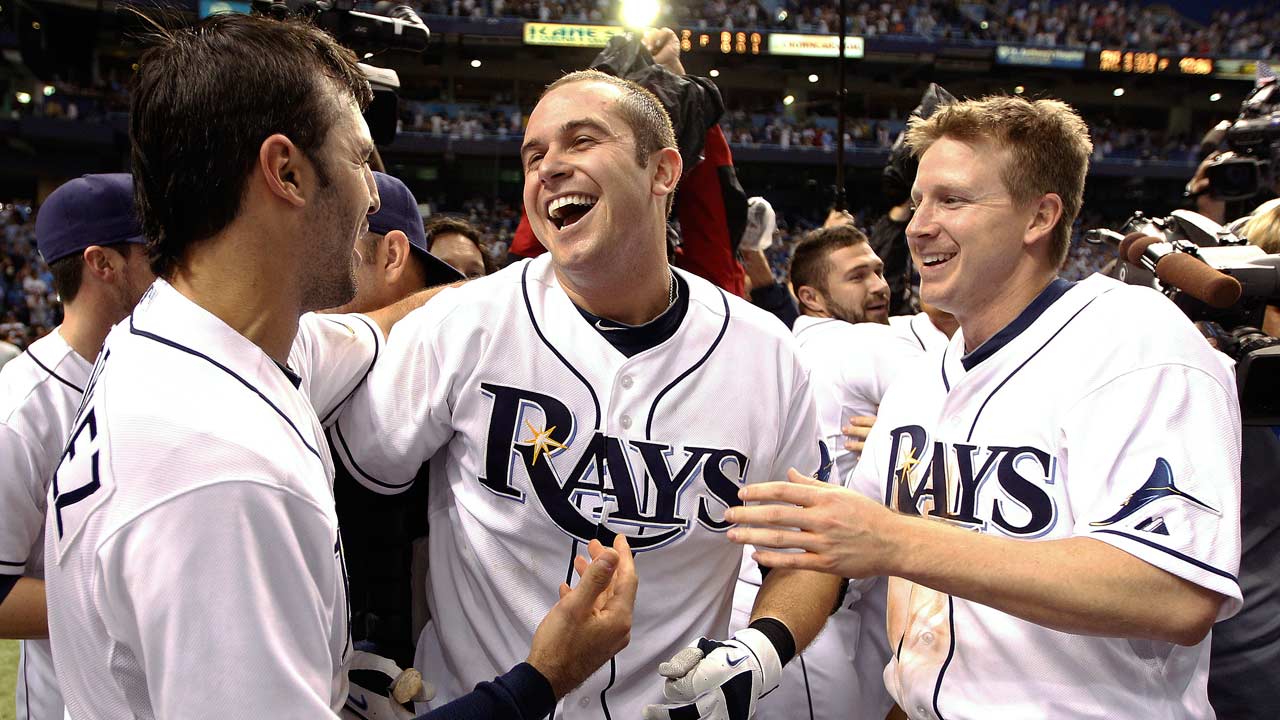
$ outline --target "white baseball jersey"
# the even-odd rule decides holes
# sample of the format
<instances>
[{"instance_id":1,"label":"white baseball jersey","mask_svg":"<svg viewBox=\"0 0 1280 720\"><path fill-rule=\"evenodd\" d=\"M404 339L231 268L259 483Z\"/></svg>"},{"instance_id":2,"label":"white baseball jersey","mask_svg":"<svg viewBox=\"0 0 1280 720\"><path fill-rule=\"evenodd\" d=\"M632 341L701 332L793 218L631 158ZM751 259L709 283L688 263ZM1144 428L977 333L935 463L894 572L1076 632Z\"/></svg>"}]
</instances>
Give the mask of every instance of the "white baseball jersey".
<instances>
[{"instance_id":1,"label":"white baseball jersey","mask_svg":"<svg viewBox=\"0 0 1280 720\"><path fill-rule=\"evenodd\" d=\"M949 343L950 338L932 322L927 313L921 312L914 315L893 316L889 318L890 325L911 343L915 345L925 352L939 351Z\"/></svg>"},{"instance_id":2,"label":"white baseball jersey","mask_svg":"<svg viewBox=\"0 0 1280 720\"><path fill-rule=\"evenodd\" d=\"M931 371L890 388L853 482L854 488L908 514L923 514L980 532L1027 541L1085 536L1110 544L1179 577L1226 596L1219 620L1238 611L1240 417L1233 377L1177 308L1157 293L1095 275L1073 286L1057 280L1007 327L966 357L962 330L941 355L930 355ZM985 606L898 579L890 579L888 625L894 655L885 671L886 686L912 718L1213 718L1205 693L1210 638L1191 648L1153 641L1080 636L1047 629ZM1160 598L1151 598L1151 612L1160 613Z\"/></svg>"},{"instance_id":3,"label":"white baseball jersey","mask_svg":"<svg viewBox=\"0 0 1280 720\"><path fill-rule=\"evenodd\" d=\"M332 493L333 470L319 418L345 397L365 373L381 342L380 331L362 316L304 316L289 359L293 372L279 366L257 346L161 280L155 283L130 317L109 334L50 489L46 529L47 587L55 662L69 711L74 718L333 717L347 696L343 663L350 650L345 576Z\"/></svg>"},{"instance_id":4,"label":"white baseball jersey","mask_svg":"<svg viewBox=\"0 0 1280 720\"><path fill-rule=\"evenodd\" d=\"M744 483L782 479L788 467L817 468L819 455L813 398L791 337L775 317L683 272L689 293L687 313L673 338L627 359L579 313L556 280L548 254L441 294L396 325L380 362L331 430L335 448L356 478L382 493L404 489L422 463L431 457L429 599L432 618L419 640L416 665L438 685L437 704L449 701L525 659L536 627L558 597L557 587L572 576L571 561L593 537L609 543L616 532L627 533L641 578L630 645L560 703L555 718L639 718L646 703L663 702L657 665L700 636L724 637L742 550L727 540L724 513Z\"/></svg>"},{"instance_id":5,"label":"white baseball jersey","mask_svg":"<svg viewBox=\"0 0 1280 720\"><path fill-rule=\"evenodd\" d=\"M44 575L44 517L48 486L61 454L92 369L91 363L76 353L57 329L35 342L26 351L0 369L0 508L0 573L42 579ZM60 718L64 711L56 678L48 639L22 641L16 688L17 719Z\"/></svg>"},{"instance_id":6,"label":"white baseball jersey","mask_svg":"<svg viewBox=\"0 0 1280 720\"><path fill-rule=\"evenodd\" d=\"M883 685L882 672L890 654L885 628L885 580L851 585L842 608L833 615L813 642L785 667L781 686L757 703L757 720L883 720L892 703ZM820 432L831 449L835 463L834 476L845 482L856 464L859 455L845 449L842 425L852 416L876 415L882 397L894 378L911 367L924 351L914 339L887 325L868 322L855 324L836 319L800 315L792 328L803 364L808 368L818 410ZM746 627L760 582L759 569L749 555L744 558L743 568L735 595L732 629Z\"/></svg>"}]
</instances>

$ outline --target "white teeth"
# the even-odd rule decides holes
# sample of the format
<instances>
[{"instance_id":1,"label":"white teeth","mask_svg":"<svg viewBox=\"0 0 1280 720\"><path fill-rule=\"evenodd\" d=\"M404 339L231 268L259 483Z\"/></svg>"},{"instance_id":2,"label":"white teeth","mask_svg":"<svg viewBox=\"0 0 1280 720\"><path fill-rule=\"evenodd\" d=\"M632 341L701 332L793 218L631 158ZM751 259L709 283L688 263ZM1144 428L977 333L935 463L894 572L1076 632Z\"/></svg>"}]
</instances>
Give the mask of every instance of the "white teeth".
<instances>
[{"instance_id":1,"label":"white teeth","mask_svg":"<svg viewBox=\"0 0 1280 720\"><path fill-rule=\"evenodd\" d=\"M956 255L956 253L950 253L946 254L932 254L923 256L922 258L924 265L929 266L941 263L950 259Z\"/></svg>"},{"instance_id":2,"label":"white teeth","mask_svg":"<svg viewBox=\"0 0 1280 720\"><path fill-rule=\"evenodd\" d=\"M575 194L561 197L554 200L549 204L548 211L548 215L552 220L559 219L559 210L568 205L577 205L592 206L597 203L598 199L584 194Z\"/></svg>"}]
</instances>

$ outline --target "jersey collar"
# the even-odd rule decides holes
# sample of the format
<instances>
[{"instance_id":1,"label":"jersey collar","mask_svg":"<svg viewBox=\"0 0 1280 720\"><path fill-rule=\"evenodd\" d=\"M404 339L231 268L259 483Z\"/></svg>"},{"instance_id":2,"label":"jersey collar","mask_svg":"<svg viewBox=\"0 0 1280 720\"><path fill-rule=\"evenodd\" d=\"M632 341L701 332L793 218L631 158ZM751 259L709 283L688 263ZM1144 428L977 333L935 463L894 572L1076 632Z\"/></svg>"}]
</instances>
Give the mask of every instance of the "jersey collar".
<instances>
[{"instance_id":1,"label":"jersey collar","mask_svg":"<svg viewBox=\"0 0 1280 720\"><path fill-rule=\"evenodd\" d=\"M960 359L965 370L969 371L1018 337L1029 327L1056 301L1076 284L1060 278L1056 278L1040 292L1037 296L1015 319L973 351Z\"/></svg>"}]
</instances>

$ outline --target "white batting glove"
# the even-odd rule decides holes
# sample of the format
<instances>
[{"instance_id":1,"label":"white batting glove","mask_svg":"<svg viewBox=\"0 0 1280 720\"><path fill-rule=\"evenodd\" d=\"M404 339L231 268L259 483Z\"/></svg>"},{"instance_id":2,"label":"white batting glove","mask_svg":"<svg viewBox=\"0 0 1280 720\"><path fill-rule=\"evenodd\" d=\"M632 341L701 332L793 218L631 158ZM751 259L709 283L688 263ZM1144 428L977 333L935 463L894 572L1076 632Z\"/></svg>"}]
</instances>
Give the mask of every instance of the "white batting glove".
<instances>
[{"instance_id":1,"label":"white batting glove","mask_svg":"<svg viewBox=\"0 0 1280 720\"><path fill-rule=\"evenodd\" d=\"M736 633L727 641L715 641L703 638L694 646L683 649L669 661L659 666L659 673L665 677L663 692L669 704L647 706L644 711L644 720L667 720L699 718L703 720L748 720L754 716L758 700L779 685L782 675L782 666L773 643L760 631L748 628Z\"/></svg>"},{"instance_id":2,"label":"white batting glove","mask_svg":"<svg viewBox=\"0 0 1280 720\"><path fill-rule=\"evenodd\" d=\"M757 196L748 199L747 222L739 244L740 248L748 250L762 251L771 246L777 226L776 214L769 202L762 197Z\"/></svg>"},{"instance_id":3,"label":"white batting glove","mask_svg":"<svg viewBox=\"0 0 1280 720\"><path fill-rule=\"evenodd\" d=\"M406 703L430 701L435 695L435 688L423 679L418 671L413 668L403 670L390 659L371 653L354 650L348 671L349 693L341 717L350 720L411 720L417 715Z\"/></svg>"}]
</instances>

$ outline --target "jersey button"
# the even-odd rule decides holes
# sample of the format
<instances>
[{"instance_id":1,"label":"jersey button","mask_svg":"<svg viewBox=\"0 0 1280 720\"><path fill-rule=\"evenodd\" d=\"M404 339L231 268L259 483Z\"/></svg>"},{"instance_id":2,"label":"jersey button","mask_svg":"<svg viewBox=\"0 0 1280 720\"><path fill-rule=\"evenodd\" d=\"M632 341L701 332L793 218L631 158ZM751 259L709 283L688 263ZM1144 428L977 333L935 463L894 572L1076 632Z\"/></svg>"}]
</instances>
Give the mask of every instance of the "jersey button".
<instances>
[{"instance_id":1,"label":"jersey button","mask_svg":"<svg viewBox=\"0 0 1280 720\"><path fill-rule=\"evenodd\" d=\"M629 389L633 386L634 382L632 376L628 375L621 376L620 383L621 387L625 389Z\"/></svg>"},{"instance_id":2,"label":"jersey button","mask_svg":"<svg viewBox=\"0 0 1280 720\"><path fill-rule=\"evenodd\" d=\"M625 429L629 429L632 425L632 421L629 415L621 415L620 422L621 426Z\"/></svg>"},{"instance_id":3,"label":"jersey button","mask_svg":"<svg viewBox=\"0 0 1280 720\"><path fill-rule=\"evenodd\" d=\"M589 706L590 702L590 697L582 697L578 703L580 707L585 708Z\"/></svg>"},{"instance_id":4,"label":"jersey button","mask_svg":"<svg viewBox=\"0 0 1280 720\"><path fill-rule=\"evenodd\" d=\"M928 631L924 631L920 636L920 641L925 645L932 645L935 639L934 633Z\"/></svg>"},{"instance_id":5,"label":"jersey button","mask_svg":"<svg viewBox=\"0 0 1280 720\"><path fill-rule=\"evenodd\" d=\"M915 709L917 714L917 720L925 720L929 717L928 712L926 707L922 705L918 705Z\"/></svg>"}]
</instances>

